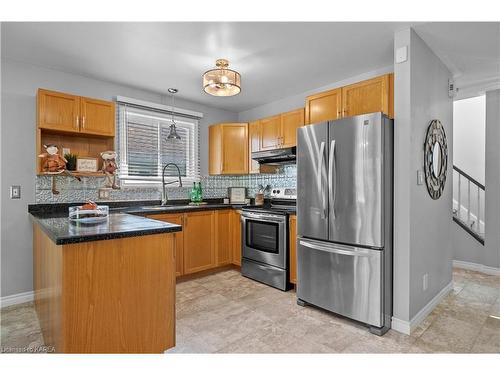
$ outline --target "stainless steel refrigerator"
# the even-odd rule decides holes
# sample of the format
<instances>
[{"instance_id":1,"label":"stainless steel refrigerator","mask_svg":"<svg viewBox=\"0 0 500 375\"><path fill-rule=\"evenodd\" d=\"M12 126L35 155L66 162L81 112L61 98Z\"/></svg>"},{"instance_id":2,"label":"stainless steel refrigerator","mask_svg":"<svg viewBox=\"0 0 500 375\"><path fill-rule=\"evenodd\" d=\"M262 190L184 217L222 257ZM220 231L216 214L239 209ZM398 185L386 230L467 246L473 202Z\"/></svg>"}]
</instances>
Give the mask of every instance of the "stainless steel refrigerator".
<instances>
[{"instance_id":1,"label":"stainless steel refrigerator","mask_svg":"<svg viewBox=\"0 0 500 375\"><path fill-rule=\"evenodd\" d=\"M300 305L311 304L367 324L373 333L384 334L390 327L392 312L392 281L393 153L393 122L380 112L306 126L298 129L297 168L297 301Z\"/></svg>"}]
</instances>

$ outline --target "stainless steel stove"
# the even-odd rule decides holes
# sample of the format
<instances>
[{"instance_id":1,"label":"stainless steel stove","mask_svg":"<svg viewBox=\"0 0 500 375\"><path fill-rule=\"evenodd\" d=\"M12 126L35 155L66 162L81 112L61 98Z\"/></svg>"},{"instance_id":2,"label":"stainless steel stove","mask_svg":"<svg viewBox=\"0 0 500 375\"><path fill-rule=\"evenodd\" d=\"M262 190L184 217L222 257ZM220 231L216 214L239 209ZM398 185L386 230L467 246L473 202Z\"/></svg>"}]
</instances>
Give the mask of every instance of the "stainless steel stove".
<instances>
[{"instance_id":1,"label":"stainless steel stove","mask_svg":"<svg viewBox=\"0 0 500 375\"><path fill-rule=\"evenodd\" d=\"M241 217L242 233L242 262L241 273L245 276L282 290L290 290L289 277L289 231L288 218L290 213L295 213L296 205L296 188L278 188L272 190L270 200L263 206L248 206L243 208Z\"/></svg>"}]
</instances>

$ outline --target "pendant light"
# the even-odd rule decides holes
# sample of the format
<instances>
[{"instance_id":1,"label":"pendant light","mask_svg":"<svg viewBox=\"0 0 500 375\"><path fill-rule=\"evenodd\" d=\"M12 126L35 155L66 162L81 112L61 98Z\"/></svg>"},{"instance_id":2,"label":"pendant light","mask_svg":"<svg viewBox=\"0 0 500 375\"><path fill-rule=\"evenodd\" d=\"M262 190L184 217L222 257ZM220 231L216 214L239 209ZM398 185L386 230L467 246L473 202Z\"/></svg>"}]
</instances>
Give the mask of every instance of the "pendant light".
<instances>
[{"instance_id":1,"label":"pendant light","mask_svg":"<svg viewBox=\"0 0 500 375\"><path fill-rule=\"evenodd\" d=\"M229 63L227 59L218 59L216 62L216 69L209 70L203 74L203 87L205 92L214 96L233 96L239 94L241 91L241 75L236 71L228 69Z\"/></svg>"},{"instance_id":2,"label":"pendant light","mask_svg":"<svg viewBox=\"0 0 500 375\"><path fill-rule=\"evenodd\" d=\"M178 91L177 89L173 88L169 88L168 91L171 95L172 100L171 113L172 118L171 119L171 123L169 133L167 137L167 140L179 140L182 138L178 134L176 130L176 125L174 117L174 96Z\"/></svg>"}]
</instances>

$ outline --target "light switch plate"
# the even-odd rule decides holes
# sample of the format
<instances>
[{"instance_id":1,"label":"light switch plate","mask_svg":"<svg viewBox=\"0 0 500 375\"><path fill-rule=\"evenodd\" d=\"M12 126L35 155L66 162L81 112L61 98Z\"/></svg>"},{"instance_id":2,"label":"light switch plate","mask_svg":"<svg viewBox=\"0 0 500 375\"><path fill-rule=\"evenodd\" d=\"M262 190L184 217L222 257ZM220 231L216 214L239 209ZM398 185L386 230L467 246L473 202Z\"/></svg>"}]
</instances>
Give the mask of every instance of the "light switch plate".
<instances>
[{"instance_id":1,"label":"light switch plate","mask_svg":"<svg viewBox=\"0 0 500 375\"><path fill-rule=\"evenodd\" d=\"M407 61L408 56L407 55L407 46L405 46L398 48L396 51L395 62L398 63L403 63L403 62Z\"/></svg>"},{"instance_id":2,"label":"light switch plate","mask_svg":"<svg viewBox=\"0 0 500 375\"><path fill-rule=\"evenodd\" d=\"M422 170L417 170L417 185L423 185L424 183L424 174Z\"/></svg>"},{"instance_id":3,"label":"light switch plate","mask_svg":"<svg viewBox=\"0 0 500 375\"><path fill-rule=\"evenodd\" d=\"M10 186L10 198L13 199L20 199L21 197L21 186L19 185L14 185Z\"/></svg>"}]
</instances>

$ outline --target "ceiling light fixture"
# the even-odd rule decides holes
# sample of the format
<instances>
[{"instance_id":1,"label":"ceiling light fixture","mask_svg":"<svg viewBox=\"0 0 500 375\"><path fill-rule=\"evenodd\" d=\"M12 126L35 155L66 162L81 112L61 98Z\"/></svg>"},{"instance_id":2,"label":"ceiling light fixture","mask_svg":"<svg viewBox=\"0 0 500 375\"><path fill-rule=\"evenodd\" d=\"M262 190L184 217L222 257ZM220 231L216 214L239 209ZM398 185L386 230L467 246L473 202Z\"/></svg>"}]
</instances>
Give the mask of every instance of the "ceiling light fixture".
<instances>
[{"instance_id":1,"label":"ceiling light fixture","mask_svg":"<svg viewBox=\"0 0 500 375\"><path fill-rule=\"evenodd\" d=\"M233 96L239 94L241 91L241 75L236 71L228 69L229 61L225 59L218 59L216 62L216 69L209 70L203 74L203 87L205 92L214 96Z\"/></svg>"},{"instance_id":2,"label":"ceiling light fixture","mask_svg":"<svg viewBox=\"0 0 500 375\"><path fill-rule=\"evenodd\" d=\"M174 117L174 109L175 111L174 102L174 96L178 91L178 89L173 88L169 88L168 91L171 95L172 100L171 113L171 123L169 133L167 137L167 140L179 140L182 138L178 134L176 130L176 125Z\"/></svg>"}]
</instances>

